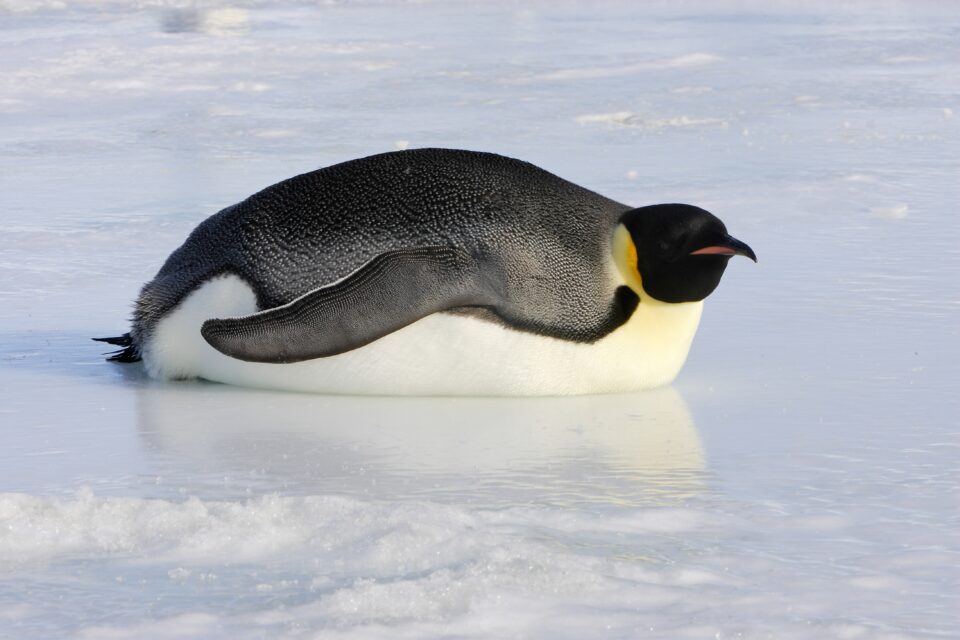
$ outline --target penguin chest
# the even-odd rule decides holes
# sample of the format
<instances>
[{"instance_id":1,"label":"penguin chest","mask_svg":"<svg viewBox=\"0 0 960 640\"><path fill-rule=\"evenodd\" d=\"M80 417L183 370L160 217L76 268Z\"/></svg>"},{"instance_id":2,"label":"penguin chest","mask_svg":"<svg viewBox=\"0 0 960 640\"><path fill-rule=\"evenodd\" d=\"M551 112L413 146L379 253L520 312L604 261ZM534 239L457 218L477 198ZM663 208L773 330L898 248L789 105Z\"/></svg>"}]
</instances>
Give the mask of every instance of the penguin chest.
<instances>
[{"instance_id":1,"label":"penguin chest","mask_svg":"<svg viewBox=\"0 0 960 640\"><path fill-rule=\"evenodd\" d=\"M213 349L202 337L199 330L206 319L248 315L258 310L253 290L240 278L229 275L208 281L186 297L177 308L162 319L141 349L144 361L151 376L163 379L199 378L250 387L343 394L398 395L555 395L615 392L659 386L673 381L685 360L701 315L702 303L665 304L654 301L641 304L625 324L601 340L588 345L523 332L468 315L443 313L433 314L361 348L335 356L288 364L251 363L231 358Z\"/></svg>"}]
</instances>

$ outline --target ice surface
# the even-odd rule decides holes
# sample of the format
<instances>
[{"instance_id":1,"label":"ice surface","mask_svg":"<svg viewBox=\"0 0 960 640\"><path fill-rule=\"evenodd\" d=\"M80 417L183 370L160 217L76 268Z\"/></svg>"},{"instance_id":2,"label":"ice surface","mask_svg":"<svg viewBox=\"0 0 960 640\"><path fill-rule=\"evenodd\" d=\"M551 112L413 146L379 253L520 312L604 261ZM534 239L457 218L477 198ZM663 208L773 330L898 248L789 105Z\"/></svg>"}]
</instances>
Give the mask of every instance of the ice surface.
<instances>
[{"instance_id":1,"label":"ice surface","mask_svg":"<svg viewBox=\"0 0 960 640\"><path fill-rule=\"evenodd\" d=\"M960 526L959 273L960 15L951 3L539 2L375 2L327 3L0 0L0 633L0 637L171 638L337 637L724 638L953 638L960 635ZM196 383L158 385L133 368L106 364L88 338L121 332L138 288L203 217L279 179L338 161L398 147L470 147L521 157L626 203L691 202L709 208L757 250L761 263L734 262L707 307L689 362L672 389L622 396L548 399L337 398L260 392Z\"/></svg>"}]
</instances>

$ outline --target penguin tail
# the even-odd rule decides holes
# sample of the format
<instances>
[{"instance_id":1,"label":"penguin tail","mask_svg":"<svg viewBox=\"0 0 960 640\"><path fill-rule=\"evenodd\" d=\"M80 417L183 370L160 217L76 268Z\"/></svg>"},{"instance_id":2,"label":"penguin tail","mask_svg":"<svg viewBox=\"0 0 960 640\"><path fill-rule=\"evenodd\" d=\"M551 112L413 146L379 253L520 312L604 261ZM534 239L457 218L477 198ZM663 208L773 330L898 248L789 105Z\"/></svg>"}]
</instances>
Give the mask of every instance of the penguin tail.
<instances>
[{"instance_id":1,"label":"penguin tail","mask_svg":"<svg viewBox=\"0 0 960 640\"><path fill-rule=\"evenodd\" d=\"M113 362L130 363L137 362L142 360L129 332L121 336L101 338L92 338L92 340L122 347L113 353L103 354L110 356L106 359Z\"/></svg>"}]
</instances>

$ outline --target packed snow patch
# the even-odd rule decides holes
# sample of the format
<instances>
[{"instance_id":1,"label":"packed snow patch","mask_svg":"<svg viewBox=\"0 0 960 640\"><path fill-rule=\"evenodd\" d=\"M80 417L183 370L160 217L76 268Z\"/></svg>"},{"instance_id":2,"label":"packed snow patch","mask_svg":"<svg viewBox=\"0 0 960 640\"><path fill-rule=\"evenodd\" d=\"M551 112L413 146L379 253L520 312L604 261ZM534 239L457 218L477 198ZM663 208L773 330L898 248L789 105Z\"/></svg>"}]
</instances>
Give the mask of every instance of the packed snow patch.
<instances>
[{"instance_id":1,"label":"packed snow patch","mask_svg":"<svg viewBox=\"0 0 960 640\"><path fill-rule=\"evenodd\" d=\"M626 127L650 130L657 130L671 128L690 128L708 126L727 126L727 121L717 118L696 118L685 115L663 118L653 118L637 113L625 111L618 112L582 115L577 117L578 124L582 125L603 124L614 127Z\"/></svg>"},{"instance_id":2,"label":"packed snow patch","mask_svg":"<svg viewBox=\"0 0 960 640\"><path fill-rule=\"evenodd\" d=\"M431 503L370 503L339 496L286 497L273 494L242 501L204 501L194 497L181 502L156 499L97 496L86 487L71 499L15 493L0 494L0 570L32 564L83 558L139 557L141 563L176 563L257 562L309 551L329 554L336 548L356 566L365 566L376 574L378 567L409 571L428 571L439 561L453 561L474 554L477 546L487 546L498 537L472 535L478 529L510 531L517 527L543 526L562 536L588 532L628 532L636 534L680 533L700 528L707 522L704 515L684 508L657 508L597 517L575 510L562 511L516 508L503 511L474 511ZM184 570L170 576L182 580L190 575Z\"/></svg>"},{"instance_id":3,"label":"packed snow patch","mask_svg":"<svg viewBox=\"0 0 960 640\"><path fill-rule=\"evenodd\" d=\"M578 80L607 78L632 75L651 71L692 68L713 64L721 60L719 56L707 53L691 53L669 58L644 61L622 65L562 69L538 75L537 80Z\"/></svg>"},{"instance_id":4,"label":"packed snow patch","mask_svg":"<svg viewBox=\"0 0 960 640\"><path fill-rule=\"evenodd\" d=\"M903 219L907 217L909 213L909 206L903 202L892 206L876 207L871 208L871 213L878 218L891 219Z\"/></svg>"}]
</instances>

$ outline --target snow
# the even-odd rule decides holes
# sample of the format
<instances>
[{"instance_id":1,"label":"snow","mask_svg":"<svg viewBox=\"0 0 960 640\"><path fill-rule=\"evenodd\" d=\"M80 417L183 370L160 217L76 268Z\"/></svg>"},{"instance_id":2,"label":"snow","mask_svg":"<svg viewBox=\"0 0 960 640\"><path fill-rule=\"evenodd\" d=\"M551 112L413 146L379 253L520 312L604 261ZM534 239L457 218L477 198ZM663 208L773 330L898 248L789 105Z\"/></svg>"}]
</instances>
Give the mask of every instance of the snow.
<instances>
[{"instance_id":1,"label":"snow","mask_svg":"<svg viewBox=\"0 0 960 640\"><path fill-rule=\"evenodd\" d=\"M959 181L960 18L950 3L559 2L237 2L0 0L0 553L0 637L165 638L329 637L334 638L951 638L960 630L960 508L958 358L960 351ZM571 398L349 398L252 391L211 384L150 382L138 368L106 364L89 338L121 332L139 287L203 217L287 176L369 153L422 146L466 147L517 156L626 203L689 202L709 208L757 252L761 262L735 261L708 302L688 363L673 387L647 393Z\"/></svg>"}]
</instances>

